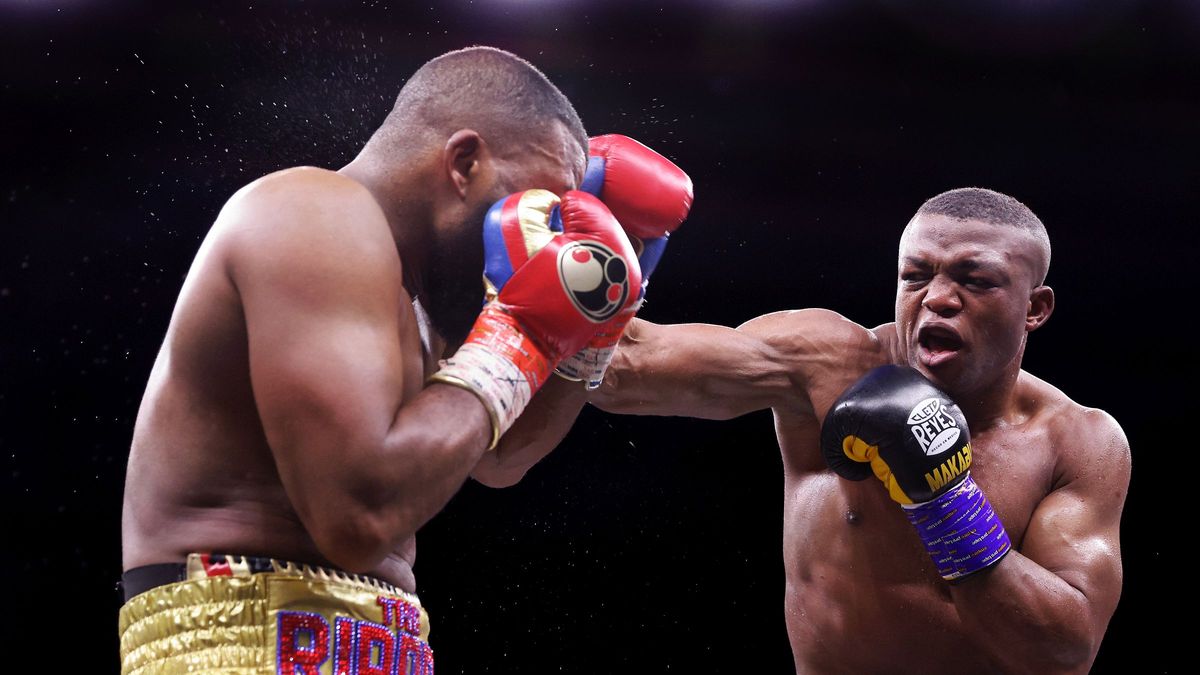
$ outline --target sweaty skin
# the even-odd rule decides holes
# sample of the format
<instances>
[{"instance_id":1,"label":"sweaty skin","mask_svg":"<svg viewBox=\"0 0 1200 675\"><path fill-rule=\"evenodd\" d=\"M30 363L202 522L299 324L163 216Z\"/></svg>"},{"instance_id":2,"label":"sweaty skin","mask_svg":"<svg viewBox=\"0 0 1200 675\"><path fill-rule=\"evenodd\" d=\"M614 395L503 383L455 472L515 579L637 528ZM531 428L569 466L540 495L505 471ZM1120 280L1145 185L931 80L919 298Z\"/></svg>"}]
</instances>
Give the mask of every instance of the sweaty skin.
<instances>
[{"instance_id":1,"label":"sweaty skin","mask_svg":"<svg viewBox=\"0 0 1200 675\"><path fill-rule=\"evenodd\" d=\"M474 131L460 131L446 142L445 156L404 174L423 191L411 200L391 174L362 158L338 172L308 167L280 171L247 185L226 204L201 247L184 284L139 410L128 467L122 527L124 569L155 563L182 562L190 551L268 556L368 573L414 592L415 531L442 508L483 455L492 433L488 414L473 393L451 386L425 383L449 345L430 328L430 350L424 350L414 304L431 244L423 223L462 220L461 227L481 227L480 222L466 222L472 212L511 192L539 186L560 192L574 188L583 172L584 151L563 127L550 142L531 141L512 156L497 155ZM537 396L510 435L521 442L537 442L537 421L553 407L553 386L542 404ZM434 204L427 212L411 212L416 203Z\"/></svg>"},{"instance_id":2,"label":"sweaty skin","mask_svg":"<svg viewBox=\"0 0 1200 675\"><path fill-rule=\"evenodd\" d=\"M1119 598L1122 576L1118 528L1129 479L1129 447L1121 429L1107 413L1079 405L1052 386L1019 368L1027 334L1045 322L1053 308L1053 293L1037 278L1037 247L1017 228L919 215L902 238L895 322L869 330L827 310L785 311L762 316L734 329L708 325L658 325L636 320L627 331L605 383L591 402L613 412L725 419L763 408L772 408L785 472L783 549L786 575L785 612L797 673L1087 672ZM1012 538L1015 550L994 567L953 586L943 582L901 509L877 480L846 481L827 470L818 447L821 421L842 391L873 367L891 363L912 365L952 396L966 414L973 443L972 476L985 492Z\"/></svg>"}]
</instances>

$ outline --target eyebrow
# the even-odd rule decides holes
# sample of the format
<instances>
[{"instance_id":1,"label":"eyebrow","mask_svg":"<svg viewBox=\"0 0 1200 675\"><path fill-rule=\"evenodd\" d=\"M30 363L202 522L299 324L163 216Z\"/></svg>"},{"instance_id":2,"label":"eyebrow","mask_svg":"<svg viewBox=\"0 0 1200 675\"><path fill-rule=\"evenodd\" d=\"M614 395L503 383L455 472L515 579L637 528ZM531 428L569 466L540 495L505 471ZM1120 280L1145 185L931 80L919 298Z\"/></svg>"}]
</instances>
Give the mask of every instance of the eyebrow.
<instances>
[{"instance_id":1,"label":"eyebrow","mask_svg":"<svg viewBox=\"0 0 1200 675\"><path fill-rule=\"evenodd\" d=\"M997 261L969 258L952 262L949 266L950 271L959 272L984 271L1008 276L1008 270L1007 265ZM902 264L922 268L928 268L932 266L928 259L911 256L905 256L902 260Z\"/></svg>"},{"instance_id":2,"label":"eyebrow","mask_svg":"<svg viewBox=\"0 0 1200 675\"><path fill-rule=\"evenodd\" d=\"M972 271L980 269L985 269L994 267L994 265L984 262L972 259L965 259L967 260L956 261L951 264L950 267L957 270Z\"/></svg>"}]
</instances>

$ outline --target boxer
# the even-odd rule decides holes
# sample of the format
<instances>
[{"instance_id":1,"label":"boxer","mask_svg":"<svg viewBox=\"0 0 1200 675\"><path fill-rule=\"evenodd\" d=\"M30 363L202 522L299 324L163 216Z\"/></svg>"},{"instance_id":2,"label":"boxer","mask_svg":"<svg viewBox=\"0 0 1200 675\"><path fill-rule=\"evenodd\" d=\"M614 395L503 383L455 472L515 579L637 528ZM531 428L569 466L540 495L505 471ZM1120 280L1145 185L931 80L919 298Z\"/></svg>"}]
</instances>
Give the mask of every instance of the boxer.
<instances>
[{"instance_id":1,"label":"boxer","mask_svg":"<svg viewBox=\"0 0 1200 675\"><path fill-rule=\"evenodd\" d=\"M1045 284L1051 249L1044 225L1030 209L1009 195L965 187L938 195L923 204L901 234L894 322L868 329L826 309L769 313L735 329L710 325L657 325L637 319L630 323L593 403L612 412L724 419L771 408L784 465L785 615L797 672L846 673L1085 672L1091 667L1119 597L1123 579L1118 530L1130 474L1129 445L1118 423L1103 411L1083 406L1021 367L1029 334L1042 326L1054 311L1055 293ZM848 275L856 268L852 252L843 252Z\"/></svg>"},{"instance_id":2,"label":"boxer","mask_svg":"<svg viewBox=\"0 0 1200 675\"><path fill-rule=\"evenodd\" d=\"M590 192L575 191L584 175L588 137L568 100L532 65L504 51L479 47L444 54L421 67L403 87L390 114L354 160L338 171L300 166L253 181L229 200L203 242L181 291L139 411L127 471L122 529L125 603L120 612L122 672L430 673L433 667L427 614L414 592L415 533L486 459L558 442L540 431L562 392L581 390L593 364L611 359L611 346L641 299L642 280L636 253L610 209ZM617 204L636 198L606 195Z\"/></svg>"}]
</instances>

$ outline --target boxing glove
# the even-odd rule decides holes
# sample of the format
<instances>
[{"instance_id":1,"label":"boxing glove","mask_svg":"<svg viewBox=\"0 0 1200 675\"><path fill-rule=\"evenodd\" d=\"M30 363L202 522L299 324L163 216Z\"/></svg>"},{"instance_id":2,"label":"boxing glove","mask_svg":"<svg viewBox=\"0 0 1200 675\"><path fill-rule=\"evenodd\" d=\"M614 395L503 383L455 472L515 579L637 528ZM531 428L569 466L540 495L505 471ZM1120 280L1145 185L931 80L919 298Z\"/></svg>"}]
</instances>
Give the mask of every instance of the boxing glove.
<instances>
[{"instance_id":1,"label":"boxing glove","mask_svg":"<svg viewBox=\"0 0 1200 675\"><path fill-rule=\"evenodd\" d=\"M555 371L560 375L575 380L583 380L590 390L598 387L611 360L624 328L636 313L652 272L663 254L669 234L680 226L687 216L693 202L692 182L685 172L665 157L627 136L612 134L590 138L588 164L580 189L597 196L609 207L634 246L642 272L642 285L639 290L638 303L603 325L584 349L564 359Z\"/></svg>"},{"instance_id":2,"label":"boxing glove","mask_svg":"<svg viewBox=\"0 0 1200 675\"><path fill-rule=\"evenodd\" d=\"M635 303L642 276L632 246L607 207L592 195L575 190L560 198L543 189L513 194L492 206L485 218L484 229L486 303L463 345L445 362L431 380L466 388L476 394L490 414L493 431L490 449L517 418L563 355L577 352L595 333L598 327Z\"/></svg>"},{"instance_id":3,"label":"boxing glove","mask_svg":"<svg viewBox=\"0 0 1200 675\"><path fill-rule=\"evenodd\" d=\"M889 364L870 371L840 395L823 422L820 446L828 467L844 478L860 481L874 474L886 487L892 499L902 506L944 579L954 582L995 564L1012 548L1008 535L981 489L970 479L971 445L966 421L956 404L915 369Z\"/></svg>"},{"instance_id":4,"label":"boxing glove","mask_svg":"<svg viewBox=\"0 0 1200 675\"><path fill-rule=\"evenodd\" d=\"M660 259L670 233L677 229L686 218L693 203L693 186L690 177L670 160L631 138L616 133L589 138L588 163L580 189L599 197L609 208L633 243L639 257L645 285Z\"/></svg>"}]
</instances>

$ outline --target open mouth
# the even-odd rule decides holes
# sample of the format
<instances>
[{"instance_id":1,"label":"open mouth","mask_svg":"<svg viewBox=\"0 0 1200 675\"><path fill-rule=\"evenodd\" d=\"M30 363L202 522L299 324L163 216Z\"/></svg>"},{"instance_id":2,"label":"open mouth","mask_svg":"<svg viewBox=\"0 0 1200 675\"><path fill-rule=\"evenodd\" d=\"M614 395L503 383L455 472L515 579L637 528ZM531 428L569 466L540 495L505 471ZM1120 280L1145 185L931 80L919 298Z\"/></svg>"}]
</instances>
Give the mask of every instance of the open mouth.
<instances>
[{"instance_id":1,"label":"open mouth","mask_svg":"<svg viewBox=\"0 0 1200 675\"><path fill-rule=\"evenodd\" d=\"M941 326L927 326L920 329L917 336L922 358L930 366L943 362L952 357L964 347L964 341L954 330Z\"/></svg>"}]
</instances>

